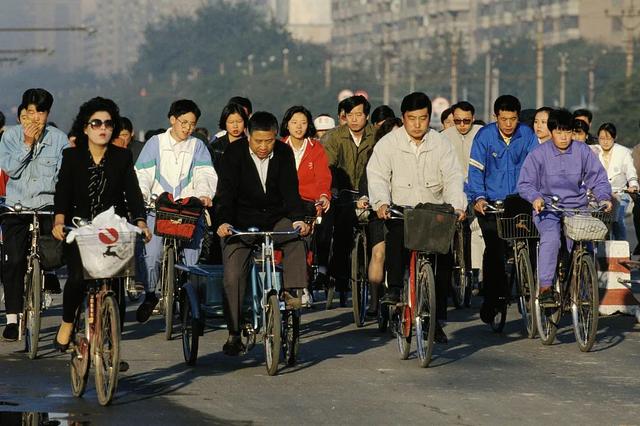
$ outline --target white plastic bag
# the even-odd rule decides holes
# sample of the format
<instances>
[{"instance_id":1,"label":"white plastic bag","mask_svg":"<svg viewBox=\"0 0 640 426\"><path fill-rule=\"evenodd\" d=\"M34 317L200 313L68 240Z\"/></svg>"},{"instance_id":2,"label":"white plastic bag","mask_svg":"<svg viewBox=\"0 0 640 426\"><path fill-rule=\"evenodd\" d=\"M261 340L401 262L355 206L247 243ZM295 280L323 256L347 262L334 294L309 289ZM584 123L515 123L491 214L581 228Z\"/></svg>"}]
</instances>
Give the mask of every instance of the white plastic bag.
<instances>
[{"instance_id":1,"label":"white plastic bag","mask_svg":"<svg viewBox=\"0 0 640 426\"><path fill-rule=\"evenodd\" d=\"M69 232L66 239L67 243L76 241L78 245L86 279L99 279L133 275L135 268L134 258L135 252L136 234L143 233L141 229L129 223L126 219L115 214L113 207L96 216L90 224L78 227ZM78 222L74 218L74 223Z\"/></svg>"}]
</instances>

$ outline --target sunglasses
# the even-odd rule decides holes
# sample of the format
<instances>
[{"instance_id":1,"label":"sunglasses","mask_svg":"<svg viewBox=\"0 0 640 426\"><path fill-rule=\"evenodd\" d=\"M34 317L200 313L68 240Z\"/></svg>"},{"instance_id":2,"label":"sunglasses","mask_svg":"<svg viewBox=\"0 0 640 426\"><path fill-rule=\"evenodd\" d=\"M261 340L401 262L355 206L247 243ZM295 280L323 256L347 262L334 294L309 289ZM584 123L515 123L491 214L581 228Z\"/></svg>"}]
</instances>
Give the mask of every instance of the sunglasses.
<instances>
[{"instance_id":1,"label":"sunglasses","mask_svg":"<svg viewBox=\"0 0 640 426\"><path fill-rule=\"evenodd\" d=\"M454 124L458 125L463 123L466 125L471 124L472 120L470 119L454 119Z\"/></svg>"},{"instance_id":2,"label":"sunglasses","mask_svg":"<svg viewBox=\"0 0 640 426\"><path fill-rule=\"evenodd\" d=\"M104 125L106 129L112 129L114 128L114 124L113 120L110 119L106 120L94 119L90 121L89 120L88 124L93 130L99 129Z\"/></svg>"}]
</instances>

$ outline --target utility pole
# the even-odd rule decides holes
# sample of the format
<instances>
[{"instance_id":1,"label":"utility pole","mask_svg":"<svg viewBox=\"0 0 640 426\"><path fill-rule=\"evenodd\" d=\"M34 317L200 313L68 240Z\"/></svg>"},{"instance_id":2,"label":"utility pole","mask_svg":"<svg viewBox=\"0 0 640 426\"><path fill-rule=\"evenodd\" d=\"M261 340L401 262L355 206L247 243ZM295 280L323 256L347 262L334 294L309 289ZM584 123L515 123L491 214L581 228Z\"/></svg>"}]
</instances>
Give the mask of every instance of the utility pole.
<instances>
[{"instance_id":1,"label":"utility pole","mask_svg":"<svg viewBox=\"0 0 640 426\"><path fill-rule=\"evenodd\" d=\"M248 65L248 74L249 76L253 76L254 72L254 67L253 62L254 56L253 54L249 54L247 57Z\"/></svg>"},{"instance_id":2,"label":"utility pole","mask_svg":"<svg viewBox=\"0 0 640 426\"><path fill-rule=\"evenodd\" d=\"M383 64L383 104L388 105L390 101L390 91L391 69L391 57L393 49L390 39L391 39L390 34L390 24L386 24L384 29L382 46Z\"/></svg>"},{"instance_id":3,"label":"utility pole","mask_svg":"<svg viewBox=\"0 0 640 426\"><path fill-rule=\"evenodd\" d=\"M489 124L491 117L491 70L492 60L490 51L487 51L485 58L485 77L484 106L485 122Z\"/></svg>"},{"instance_id":4,"label":"utility pole","mask_svg":"<svg viewBox=\"0 0 640 426\"><path fill-rule=\"evenodd\" d=\"M590 110L594 108L595 94L595 59L591 59L589 62L588 75L588 95L587 106Z\"/></svg>"},{"instance_id":5,"label":"utility pole","mask_svg":"<svg viewBox=\"0 0 640 426\"><path fill-rule=\"evenodd\" d=\"M331 85L331 78L332 68L331 59L327 59L325 60L324 69L324 75L325 79L324 84L325 88L329 88Z\"/></svg>"},{"instance_id":6,"label":"utility pole","mask_svg":"<svg viewBox=\"0 0 640 426\"><path fill-rule=\"evenodd\" d=\"M284 48L282 51L283 59L283 73L285 77L288 76L289 72L289 62L288 58L289 50L288 48Z\"/></svg>"},{"instance_id":7,"label":"utility pole","mask_svg":"<svg viewBox=\"0 0 640 426\"><path fill-rule=\"evenodd\" d=\"M628 8L622 8L619 13L610 13L608 9L605 9L605 15L610 18L620 18L624 32L624 38L626 57L626 71L625 69L626 87L627 93L629 93L633 71L634 57L634 33L640 26L640 9L635 9L634 0L631 0Z\"/></svg>"},{"instance_id":8,"label":"utility pole","mask_svg":"<svg viewBox=\"0 0 640 426\"><path fill-rule=\"evenodd\" d=\"M543 37L544 33L544 23L542 13L538 12L536 15L536 84L536 108L541 108L544 104L544 41Z\"/></svg>"},{"instance_id":9,"label":"utility pole","mask_svg":"<svg viewBox=\"0 0 640 426\"><path fill-rule=\"evenodd\" d=\"M568 54L566 53L559 53L560 61L560 65L557 70L560 72L559 93L559 107L565 107L566 105L565 94L566 96L566 74L568 70L567 66L567 62Z\"/></svg>"},{"instance_id":10,"label":"utility pole","mask_svg":"<svg viewBox=\"0 0 640 426\"><path fill-rule=\"evenodd\" d=\"M451 91L450 102L452 105L457 102L458 94L458 38L457 33L454 33L452 38L451 59Z\"/></svg>"}]
</instances>

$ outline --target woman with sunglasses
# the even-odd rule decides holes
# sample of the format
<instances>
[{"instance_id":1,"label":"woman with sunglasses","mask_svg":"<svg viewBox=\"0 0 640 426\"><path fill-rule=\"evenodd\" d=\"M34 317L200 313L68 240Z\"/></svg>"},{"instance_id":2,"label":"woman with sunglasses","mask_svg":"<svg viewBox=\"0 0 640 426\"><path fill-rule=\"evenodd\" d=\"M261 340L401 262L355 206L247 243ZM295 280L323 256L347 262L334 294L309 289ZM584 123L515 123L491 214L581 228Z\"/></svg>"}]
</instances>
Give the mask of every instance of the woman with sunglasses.
<instances>
[{"instance_id":1,"label":"woman with sunglasses","mask_svg":"<svg viewBox=\"0 0 640 426\"><path fill-rule=\"evenodd\" d=\"M128 150L111 144L120 132L120 119L118 106L111 100L96 96L81 106L72 126L72 133L77 136L75 147L64 150L54 198L54 207L55 215L52 235L59 240L63 240L65 236L64 226L71 224L72 217L78 217L90 220L111 207L115 208L116 214L125 217L130 213L134 223L143 230L146 242L152 237L146 223L145 206L133 165L132 153ZM62 322L54 341L54 347L62 351L68 349L75 313L83 300L85 283L83 275L83 269L77 244L64 245L68 271L68 278L64 289Z\"/></svg>"}]
</instances>

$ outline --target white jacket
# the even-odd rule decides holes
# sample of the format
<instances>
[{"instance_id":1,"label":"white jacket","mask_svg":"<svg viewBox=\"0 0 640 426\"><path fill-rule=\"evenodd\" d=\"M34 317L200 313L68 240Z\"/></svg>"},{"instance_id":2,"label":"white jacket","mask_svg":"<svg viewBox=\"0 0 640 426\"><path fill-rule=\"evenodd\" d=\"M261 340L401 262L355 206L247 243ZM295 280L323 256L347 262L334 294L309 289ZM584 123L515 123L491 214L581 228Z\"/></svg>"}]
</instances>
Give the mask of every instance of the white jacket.
<instances>
[{"instance_id":1,"label":"white jacket","mask_svg":"<svg viewBox=\"0 0 640 426\"><path fill-rule=\"evenodd\" d=\"M455 209L464 210L467 204L467 200L463 190L464 174L453 147L441 134L431 129L426 134L421 145L417 149L405 129L401 127L384 136L375 146L370 160L367 166L367 173L369 197L374 208L378 209L382 204L395 204L405 206L412 206L426 202L439 204L446 203L451 204Z\"/></svg>"},{"instance_id":2,"label":"white jacket","mask_svg":"<svg viewBox=\"0 0 640 426\"><path fill-rule=\"evenodd\" d=\"M631 150L621 145L615 143L611 149L611 156L609 162L609 166L606 171L613 191L619 191L628 186L633 186L638 187L638 178L631 154ZM599 145L593 145L592 148L597 155L604 167L603 151Z\"/></svg>"}]
</instances>

